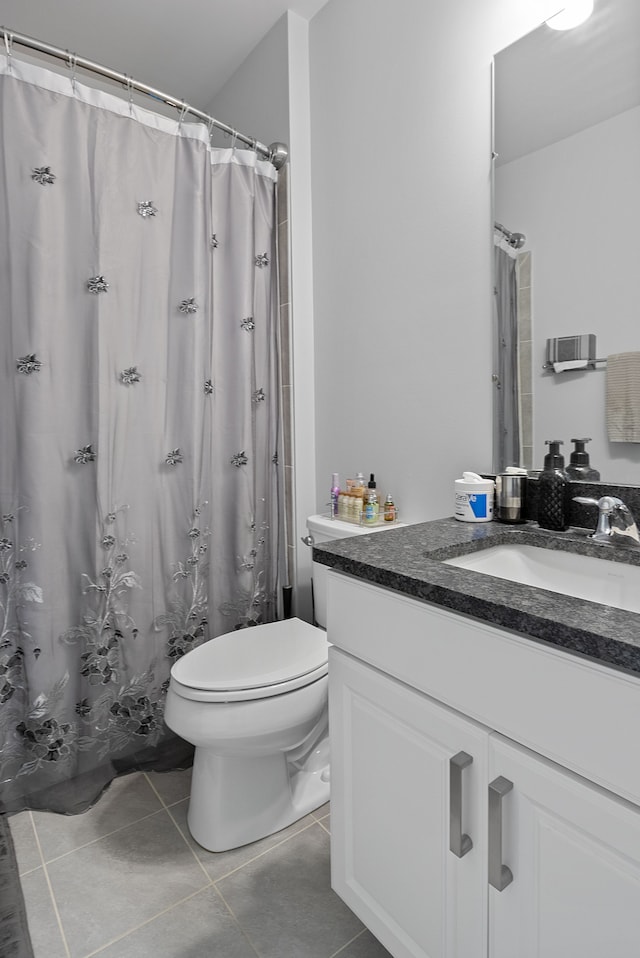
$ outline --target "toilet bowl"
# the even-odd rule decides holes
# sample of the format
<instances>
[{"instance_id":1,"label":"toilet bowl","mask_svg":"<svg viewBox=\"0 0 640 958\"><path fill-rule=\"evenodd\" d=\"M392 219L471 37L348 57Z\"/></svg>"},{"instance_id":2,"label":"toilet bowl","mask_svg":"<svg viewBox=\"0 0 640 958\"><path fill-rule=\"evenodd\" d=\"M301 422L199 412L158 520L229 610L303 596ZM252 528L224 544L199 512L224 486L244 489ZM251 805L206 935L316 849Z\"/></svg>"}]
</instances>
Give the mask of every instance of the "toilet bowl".
<instances>
[{"instance_id":1,"label":"toilet bowl","mask_svg":"<svg viewBox=\"0 0 640 958\"><path fill-rule=\"evenodd\" d=\"M178 735L195 746L190 800L187 822L195 841L210 851L223 851L249 843L282 829L329 801L328 668L328 643L324 629L294 618L223 634L190 651L173 665L165 709L165 724ZM313 542L371 531L326 517L311 517L307 523ZM324 580L326 568L314 564L315 618L324 626Z\"/></svg>"}]
</instances>

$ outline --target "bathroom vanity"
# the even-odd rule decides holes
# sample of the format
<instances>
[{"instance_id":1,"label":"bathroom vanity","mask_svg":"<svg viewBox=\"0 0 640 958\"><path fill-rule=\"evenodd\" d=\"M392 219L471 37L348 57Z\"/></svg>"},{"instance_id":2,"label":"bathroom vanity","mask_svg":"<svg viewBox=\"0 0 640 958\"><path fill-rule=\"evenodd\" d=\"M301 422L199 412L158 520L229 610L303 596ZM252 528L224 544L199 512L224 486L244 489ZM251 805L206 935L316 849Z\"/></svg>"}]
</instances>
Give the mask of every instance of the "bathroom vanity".
<instances>
[{"instance_id":1,"label":"bathroom vanity","mask_svg":"<svg viewBox=\"0 0 640 958\"><path fill-rule=\"evenodd\" d=\"M314 548L314 559L328 566L328 633L330 641L330 722L332 746L332 883L335 890L396 958L603 958L629 958L640 951L640 614L448 564L444 560L501 545L519 544L604 559L614 598L617 594L617 570L640 572L640 550L616 550L594 545L583 530L549 534L532 523L517 527L467 524L445 519L358 539L337 541Z\"/></svg>"}]
</instances>

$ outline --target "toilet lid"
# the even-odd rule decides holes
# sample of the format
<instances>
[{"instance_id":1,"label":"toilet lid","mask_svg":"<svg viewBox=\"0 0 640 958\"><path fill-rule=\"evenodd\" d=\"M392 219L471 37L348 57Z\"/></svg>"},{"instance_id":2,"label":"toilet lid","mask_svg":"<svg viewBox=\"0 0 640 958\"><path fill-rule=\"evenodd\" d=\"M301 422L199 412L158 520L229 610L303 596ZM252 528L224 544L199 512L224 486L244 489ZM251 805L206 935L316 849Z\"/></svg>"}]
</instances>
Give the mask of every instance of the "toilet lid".
<instances>
[{"instance_id":1,"label":"toilet lid","mask_svg":"<svg viewBox=\"0 0 640 958\"><path fill-rule=\"evenodd\" d=\"M324 631L295 618L226 633L192 650L176 662L171 669L171 676L183 686L204 691L219 692L259 689L289 682L318 671L327 663L329 646Z\"/></svg>"}]
</instances>

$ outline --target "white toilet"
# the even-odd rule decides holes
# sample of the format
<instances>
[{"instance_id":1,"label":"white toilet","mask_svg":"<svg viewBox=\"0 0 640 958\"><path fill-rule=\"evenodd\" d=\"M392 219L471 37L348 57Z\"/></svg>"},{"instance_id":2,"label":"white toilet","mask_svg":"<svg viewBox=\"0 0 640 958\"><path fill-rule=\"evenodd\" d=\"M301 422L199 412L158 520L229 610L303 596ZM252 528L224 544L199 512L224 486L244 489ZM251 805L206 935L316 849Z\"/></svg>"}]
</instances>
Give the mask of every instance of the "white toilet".
<instances>
[{"instance_id":1,"label":"white toilet","mask_svg":"<svg viewBox=\"0 0 640 958\"><path fill-rule=\"evenodd\" d=\"M288 826L329 800L329 748L327 702L328 643L323 629L294 618L226 633L190 651L173 665L164 716L169 729L195 746L188 824L195 841L210 851L221 851L247 844ZM322 516L309 517L307 544L376 531ZM313 563L314 614L320 627L325 625L325 583L327 568Z\"/></svg>"}]
</instances>

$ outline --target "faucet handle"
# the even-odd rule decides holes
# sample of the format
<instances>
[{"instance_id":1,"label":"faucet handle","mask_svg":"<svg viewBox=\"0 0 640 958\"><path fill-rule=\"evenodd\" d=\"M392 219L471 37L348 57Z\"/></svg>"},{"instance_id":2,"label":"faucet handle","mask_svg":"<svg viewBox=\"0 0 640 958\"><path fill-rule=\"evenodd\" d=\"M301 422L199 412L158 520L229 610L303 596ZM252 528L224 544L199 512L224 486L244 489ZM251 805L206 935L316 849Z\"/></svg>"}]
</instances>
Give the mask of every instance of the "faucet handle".
<instances>
[{"instance_id":1,"label":"faucet handle","mask_svg":"<svg viewBox=\"0 0 640 958\"><path fill-rule=\"evenodd\" d=\"M592 505L598 507L598 517L596 529L591 538L598 542L633 544L640 546L640 536L633 515L625 503L620 499L614 496L603 496L598 499L575 496L574 501L584 505Z\"/></svg>"},{"instance_id":2,"label":"faucet handle","mask_svg":"<svg viewBox=\"0 0 640 958\"><path fill-rule=\"evenodd\" d=\"M625 505L619 498L611 496L603 496L598 499L587 497L575 496L572 501L585 505L591 505L597 507L601 514L609 514L620 508L626 509Z\"/></svg>"}]
</instances>

